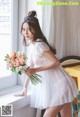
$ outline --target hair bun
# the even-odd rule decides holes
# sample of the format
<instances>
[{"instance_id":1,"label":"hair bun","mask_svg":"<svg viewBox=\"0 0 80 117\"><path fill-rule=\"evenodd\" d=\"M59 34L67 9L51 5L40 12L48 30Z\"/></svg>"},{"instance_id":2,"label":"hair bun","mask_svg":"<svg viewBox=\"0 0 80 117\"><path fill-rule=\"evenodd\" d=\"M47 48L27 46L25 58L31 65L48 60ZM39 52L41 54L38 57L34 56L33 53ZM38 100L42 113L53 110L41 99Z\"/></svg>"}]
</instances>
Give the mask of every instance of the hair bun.
<instances>
[{"instance_id":1,"label":"hair bun","mask_svg":"<svg viewBox=\"0 0 80 117\"><path fill-rule=\"evenodd\" d=\"M30 11L28 14L28 16L33 17L37 15L36 12L37 11Z\"/></svg>"}]
</instances>

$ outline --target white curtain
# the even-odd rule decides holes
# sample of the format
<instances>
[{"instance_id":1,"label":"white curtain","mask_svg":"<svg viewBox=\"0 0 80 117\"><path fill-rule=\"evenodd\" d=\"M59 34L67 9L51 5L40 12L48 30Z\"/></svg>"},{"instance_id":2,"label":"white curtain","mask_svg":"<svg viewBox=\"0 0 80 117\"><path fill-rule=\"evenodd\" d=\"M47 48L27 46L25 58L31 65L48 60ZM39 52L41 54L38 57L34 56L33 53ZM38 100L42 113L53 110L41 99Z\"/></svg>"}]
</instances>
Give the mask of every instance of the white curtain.
<instances>
[{"instance_id":1,"label":"white curtain","mask_svg":"<svg viewBox=\"0 0 80 117\"><path fill-rule=\"evenodd\" d=\"M20 51L26 53L26 47L22 45L22 38L23 38L20 32L21 28L21 25L25 16L27 15L27 6L28 4L26 0L21 1L23 0L19 0L19 14L18 19L19 17L18 21L19 19L18 25L19 23L19 28L18 35L19 33L18 37L18 41L17 39L18 43L18 51ZM18 79L18 83L19 85L23 85L25 78L25 74L24 74L20 76L19 74ZM24 79L24 80L23 81L23 79Z\"/></svg>"},{"instance_id":2,"label":"white curtain","mask_svg":"<svg viewBox=\"0 0 80 117\"><path fill-rule=\"evenodd\" d=\"M43 31L48 40L48 41L51 45L56 47L57 51L57 55L60 59L61 58L65 56L72 55L76 55L80 56L80 5L78 6L51 6L53 5L49 6L45 6L45 5L41 8L43 8L43 12L42 29ZM65 2L67 2L70 0L65 0ZM44 0L45 2L49 0ZM61 1L63 0L59 0L57 1ZM54 1L52 0L50 0L50 1ZM80 0L77 1L80 2ZM71 0L74 1L76 0Z\"/></svg>"}]
</instances>

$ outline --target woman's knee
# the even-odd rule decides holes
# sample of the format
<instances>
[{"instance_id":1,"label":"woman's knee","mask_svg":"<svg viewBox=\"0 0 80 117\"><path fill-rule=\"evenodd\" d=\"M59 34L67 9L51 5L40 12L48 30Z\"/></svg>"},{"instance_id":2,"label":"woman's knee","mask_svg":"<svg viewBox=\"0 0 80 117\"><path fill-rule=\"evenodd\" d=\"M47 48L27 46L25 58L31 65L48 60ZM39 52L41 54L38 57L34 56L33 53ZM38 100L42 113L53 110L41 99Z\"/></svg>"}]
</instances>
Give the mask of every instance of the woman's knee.
<instances>
[{"instance_id":1,"label":"woman's knee","mask_svg":"<svg viewBox=\"0 0 80 117\"><path fill-rule=\"evenodd\" d=\"M71 103L66 103L64 107L60 112L61 113L61 117L72 117L72 112ZM66 114L67 112L67 116Z\"/></svg>"},{"instance_id":2,"label":"woman's knee","mask_svg":"<svg viewBox=\"0 0 80 117\"><path fill-rule=\"evenodd\" d=\"M55 117L58 113L64 106L65 105L60 105L62 106L56 106L47 108L45 112L43 117Z\"/></svg>"}]
</instances>

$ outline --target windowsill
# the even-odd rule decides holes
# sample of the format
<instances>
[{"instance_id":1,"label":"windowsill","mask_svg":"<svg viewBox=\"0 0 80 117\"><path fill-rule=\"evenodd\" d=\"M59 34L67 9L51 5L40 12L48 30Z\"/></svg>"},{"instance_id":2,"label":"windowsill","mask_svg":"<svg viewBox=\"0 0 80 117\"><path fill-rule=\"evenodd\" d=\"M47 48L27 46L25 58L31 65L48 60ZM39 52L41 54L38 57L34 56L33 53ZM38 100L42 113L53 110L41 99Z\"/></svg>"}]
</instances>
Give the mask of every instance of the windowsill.
<instances>
[{"instance_id":1,"label":"windowsill","mask_svg":"<svg viewBox=\"0 0 80 117\"><path fill-rule=\"evenodd\" d=\"M0 107L3 105L12 104L13 106L13 111L15 111L19 109L28 105L29 105L30 101L30 92L27 93L27 96L16 96L18 97L14 96L14 94L19 93L21 92L22 88L21 86L13 86L15 87L10 88L12 87L6 89L0 90L0 96L1 94L0 99Z\"/></svg>"}]
</instances>

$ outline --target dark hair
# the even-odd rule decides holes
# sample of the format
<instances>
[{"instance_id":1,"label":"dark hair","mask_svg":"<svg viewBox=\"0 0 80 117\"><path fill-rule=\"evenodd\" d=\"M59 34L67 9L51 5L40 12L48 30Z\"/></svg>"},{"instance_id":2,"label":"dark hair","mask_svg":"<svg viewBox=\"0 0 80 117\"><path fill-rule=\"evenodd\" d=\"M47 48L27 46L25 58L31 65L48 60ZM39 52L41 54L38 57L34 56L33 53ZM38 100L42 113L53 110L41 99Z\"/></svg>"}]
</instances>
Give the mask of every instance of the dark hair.
<instances>
[{"instance_id":1,"label":"dark hair","mask_svg":"<svg viewBox=\"0 0 80 117\"><path fill-rule=\"evenodd\" d=\"M33 35L32 29L36 30L34 31L36 32L34 41L37 42L37 39L41 39L41 41L45 42L49 47L51 51L55 54L56 54L56 49L50 46L47 40L42 32L40 27L39 22L36 16L37 16L36 13L36 11L31 11L27 14L29 15L25 17L23 22L21 26L21 32L22 34L23 25L25 22L28 23L29 27L30 30ZM23 40L23 42L26 46L26 41L24 37ZM39 40L39 42L40 42L40 41Z\"/></svg>"}]
</instances>

